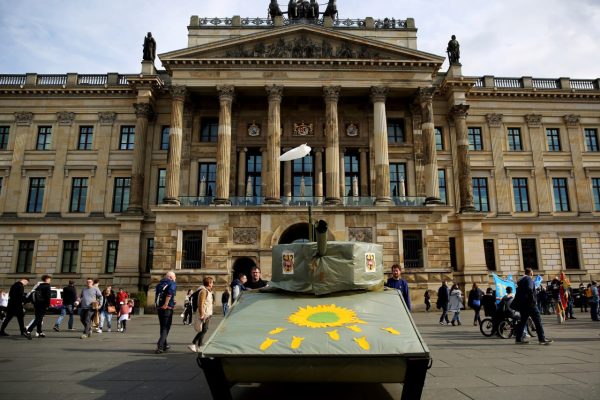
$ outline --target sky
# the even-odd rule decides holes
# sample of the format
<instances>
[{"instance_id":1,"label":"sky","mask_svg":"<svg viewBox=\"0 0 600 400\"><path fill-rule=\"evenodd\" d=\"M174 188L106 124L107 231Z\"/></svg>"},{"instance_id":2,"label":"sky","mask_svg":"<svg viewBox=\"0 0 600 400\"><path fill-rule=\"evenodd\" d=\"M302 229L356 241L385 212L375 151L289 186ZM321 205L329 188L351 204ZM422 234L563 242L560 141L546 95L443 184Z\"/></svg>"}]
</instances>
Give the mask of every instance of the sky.
<instances>
[{"instance_id":1,"label":"sky","mask_svg":"<svg viewBox=\"0 0 600 400\"><path fill-rule=\"evenodd\" d=\"M519 77L595 79L600 77L600 0L336 0L340 18L414 18L418 33L417 49L446 57L446 45L454 33L460 43L462 71L465 76ZM140 72L143 39L148 31L156 38L158 54L187 47L187 27L192 15L203 17L266 17L269 0L162 0L0 0L0 74L22 74L32 72L43 74L63 74L70 72L85 74L104 74L110 72L125 74ZM287 10L287 0L278 0L282 10ZM447 60L442 67L442 72L448 68ZM316 0L322 5L328 0ZM158 59L155 66L161 69Z\"/></svg>"}]
</instances>

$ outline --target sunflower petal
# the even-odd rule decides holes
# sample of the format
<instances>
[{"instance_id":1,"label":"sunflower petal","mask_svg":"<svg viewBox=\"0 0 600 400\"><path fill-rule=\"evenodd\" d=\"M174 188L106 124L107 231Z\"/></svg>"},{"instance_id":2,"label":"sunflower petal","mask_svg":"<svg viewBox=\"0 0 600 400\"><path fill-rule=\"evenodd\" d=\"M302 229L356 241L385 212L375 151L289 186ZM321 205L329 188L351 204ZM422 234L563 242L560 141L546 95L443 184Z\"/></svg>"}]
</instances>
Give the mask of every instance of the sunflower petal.
<instances>
[{"instance_id":1,"label":"sunflower petal","mask_svg":"<svg viewBox=\"0 0 600 400\"><path fill-rule=\"evenodd\" d=\"M353 338L354 341L364 350L368 350L370 349L370 345L366 339L366 338L364 335L363 337L357 338Z\"/></svg>"},{"instance_id":2,"label":"sunflower petal","mask_svg":"<svg viewBox=\"0 0 600 400\"><path fill-rule=\"evenodd\" d=\"M304 337L297 337L293 336L292 342L290 347L293 349L295 349L299 348L301 344L304 339Z\"/></svg>"},{"instance_id":3,"label":"sunflower petal","mask_svg":"<svg viewBox=\"0 0 600 400\"><path fill-rule=\"evenodd\" d=\"M333 330L331 331L327 331L324 333L328 334L331 339L335 341L339 341L340 340L340 336L337 330Z\"/></svg>"},{"instance_id":4,"label":"sunflower petal","mask_svg":"<svg viewBox=\"0 0 600 400\"><path fill-rule=\"evenodd\" d=\"M401 333L395 329L391 327L386 327L388 328L381 328L381 329L390 333L394 335L398 335Z\"/></svg>"},{"instance_id":5,"label":"sunflower petal","mask_svg":"<svg viewBox=\"0 0 600 400\"><path fill-rule=\"evenodd\" d=\"M346 326L346 328L358 333L363 331L362 330L360 327L359 327L355 325L349 325L351 326Z\"/></svg>"},{"instance_id":6,"label":"sunflower petal","mask_svg":"<svg viewBox=\"0 0 600 400\"><path fill-rule=\"evenodd\" d=\"M278 327L274 329L270 331L269 330L269 334L273 335L276 334L277 334L286 330L285 328Z\"/></svg>"},{"instance_id":7,"label":"sunflower petal","mask_svg":"<svg viewBox=\"0 0 600 400\"><path fill-rule=\"evenodd\" d=\"M260 346L260 350L264 351L265 350L272 346L274 343L278 342L278 340L267 337L262 343Z\"/></svg>"}]
</instances>

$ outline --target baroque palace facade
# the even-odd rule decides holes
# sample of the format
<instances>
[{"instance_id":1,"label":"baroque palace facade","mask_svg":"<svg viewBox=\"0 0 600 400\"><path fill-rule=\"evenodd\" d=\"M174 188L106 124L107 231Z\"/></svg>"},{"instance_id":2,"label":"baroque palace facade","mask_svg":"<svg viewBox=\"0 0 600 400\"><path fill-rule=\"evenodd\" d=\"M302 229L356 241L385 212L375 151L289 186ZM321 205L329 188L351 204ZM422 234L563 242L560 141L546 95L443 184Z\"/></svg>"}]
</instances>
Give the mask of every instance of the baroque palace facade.
<instances>
[{"instance_id":1,"label":"baroque palace facade","mask_svg":"<svg viewBox=\"0 0 600 400\"><path fill-rule=\"evenodd\" d=\"M309 204L314 218L328 221L330 240L358 240L383 244L385 267L399 262L416 298L446 279L469 285L474 281L489 285L491 272L516 276L529 266L549 280L563 269L574 283L600 278L600 80L475 77L463 76L458 58L443 72L444 57L419 51L414 19L362 20L257 18L208 19L191 16L187 48L158 55L165 69L156 71L151 47L144 55L140 74L75 75L0 75L0 286L6 287L21 275L35 279L44 273L53 274L56 287L73 278L81 285L87 276L98 277L101 282L134 291L150 289L167 270L175 269L182 289L196 287L205 275L215 276L217 292L227 286L234 274L259 265L268 280L271 273L271 246L308 239ZM305 143L313 149L308 156L280 163L279 154Z\"/></svg>"}]
</instances>

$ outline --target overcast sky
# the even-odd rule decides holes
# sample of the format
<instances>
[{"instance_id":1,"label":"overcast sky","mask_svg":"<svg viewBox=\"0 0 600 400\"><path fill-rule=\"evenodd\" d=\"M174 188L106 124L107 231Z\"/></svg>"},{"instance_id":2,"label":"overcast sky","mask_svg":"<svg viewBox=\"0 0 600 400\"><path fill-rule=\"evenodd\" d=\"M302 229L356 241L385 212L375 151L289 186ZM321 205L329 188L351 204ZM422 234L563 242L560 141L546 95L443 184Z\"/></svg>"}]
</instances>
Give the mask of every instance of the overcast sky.
<instances>
[{"instance_id":1,"label":"overcast sky","mask_svg":"<svg viewBox=\"0 0 600 400\"><path fill-rule=\"evenodd\" d=\"M455 33L460 43L463 74L471 76L494 75L498 77L513 77L530 76L542 78L566 77L584 79L600 78L600 0L337 0L340 18L389 17L399 19L414 18L418 29L418 49L443 56L450 36ZM109 72L136 73L140 71L143 38L149 30L157 40L157 54L187 47L187 28L191 14L206 17L230 17L234 15L245 17L266 17L269 0L171 0L0 0L0 74L22 74L28 72L64 74L70 72L103 74ZM278 0L283 10L287 10L287 0ZM447 61L441 69L447 70ZM322 4L328 0L316 0Z\"/></svg>"}]
</instances>

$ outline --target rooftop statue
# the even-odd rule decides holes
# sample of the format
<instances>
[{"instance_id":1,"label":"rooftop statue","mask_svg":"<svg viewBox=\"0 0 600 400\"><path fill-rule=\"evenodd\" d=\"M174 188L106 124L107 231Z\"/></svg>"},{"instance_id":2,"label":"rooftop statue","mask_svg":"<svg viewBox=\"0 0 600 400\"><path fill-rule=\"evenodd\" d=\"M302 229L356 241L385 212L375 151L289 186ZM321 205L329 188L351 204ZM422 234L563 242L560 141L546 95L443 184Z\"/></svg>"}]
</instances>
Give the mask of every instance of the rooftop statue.
<instances>
[{"instance_id":1,"label":"rooftop statue","mask_svg":"<svg viewBox=\"0 0 600 400\"><path fill-rule=\"evenodd\" d=\"M273 19L277 16L282 16L283 14L277 2L277 0L271 0L268 10L271 19Z\"/></svg>"},{"instance_id":2,"label":"rooftop statue","mask_svg":"<svg viewBox=\"0 0 600 400\"><path fill-rule=\"evenodd\" d=\"M292 20L305 19L313 19L315 20L319 18L319 5L316 0L290 0L288 4L288 19ZM272 0L271 2L270 11L275 0Z\"/></svg>"},{"instance_id":3,"label":"rooftop statue","mask_svg":"<svg viewBox=\"0 0 600 400\"><path fill-rule=\"evenodd\" d=\"M151 32L148 32L148 33L144 40L143 49L143 60L146 61L150 61L154 62L156 55L156 42L154 38L152 36Z\"/></svg>"},{"instance_id":4,"label":"rooftop statue","mask_svg":"<svg viewBox=\"0 0 600 400\"><path fill-rule=\"evenodd\" d=\"M327 7L324 13L323 14L324 18L326 16L330 17L334 19L338 17L338 12L336 2L336 0L329 0L328 3Z\"/></svg>"},{"instance_id":5,"label":"rooftop statue","mask_svg":"<svg viewBox=\"0 0 600 400\"><path fill-rule=\"evenodd\" d=\"M450 65L460 64L459 60L460 56L460 47L459 43L456 39L456 35L452 35L451 39L448 43L447 50L448 57Z\"/></svg>"}]
</instances>

